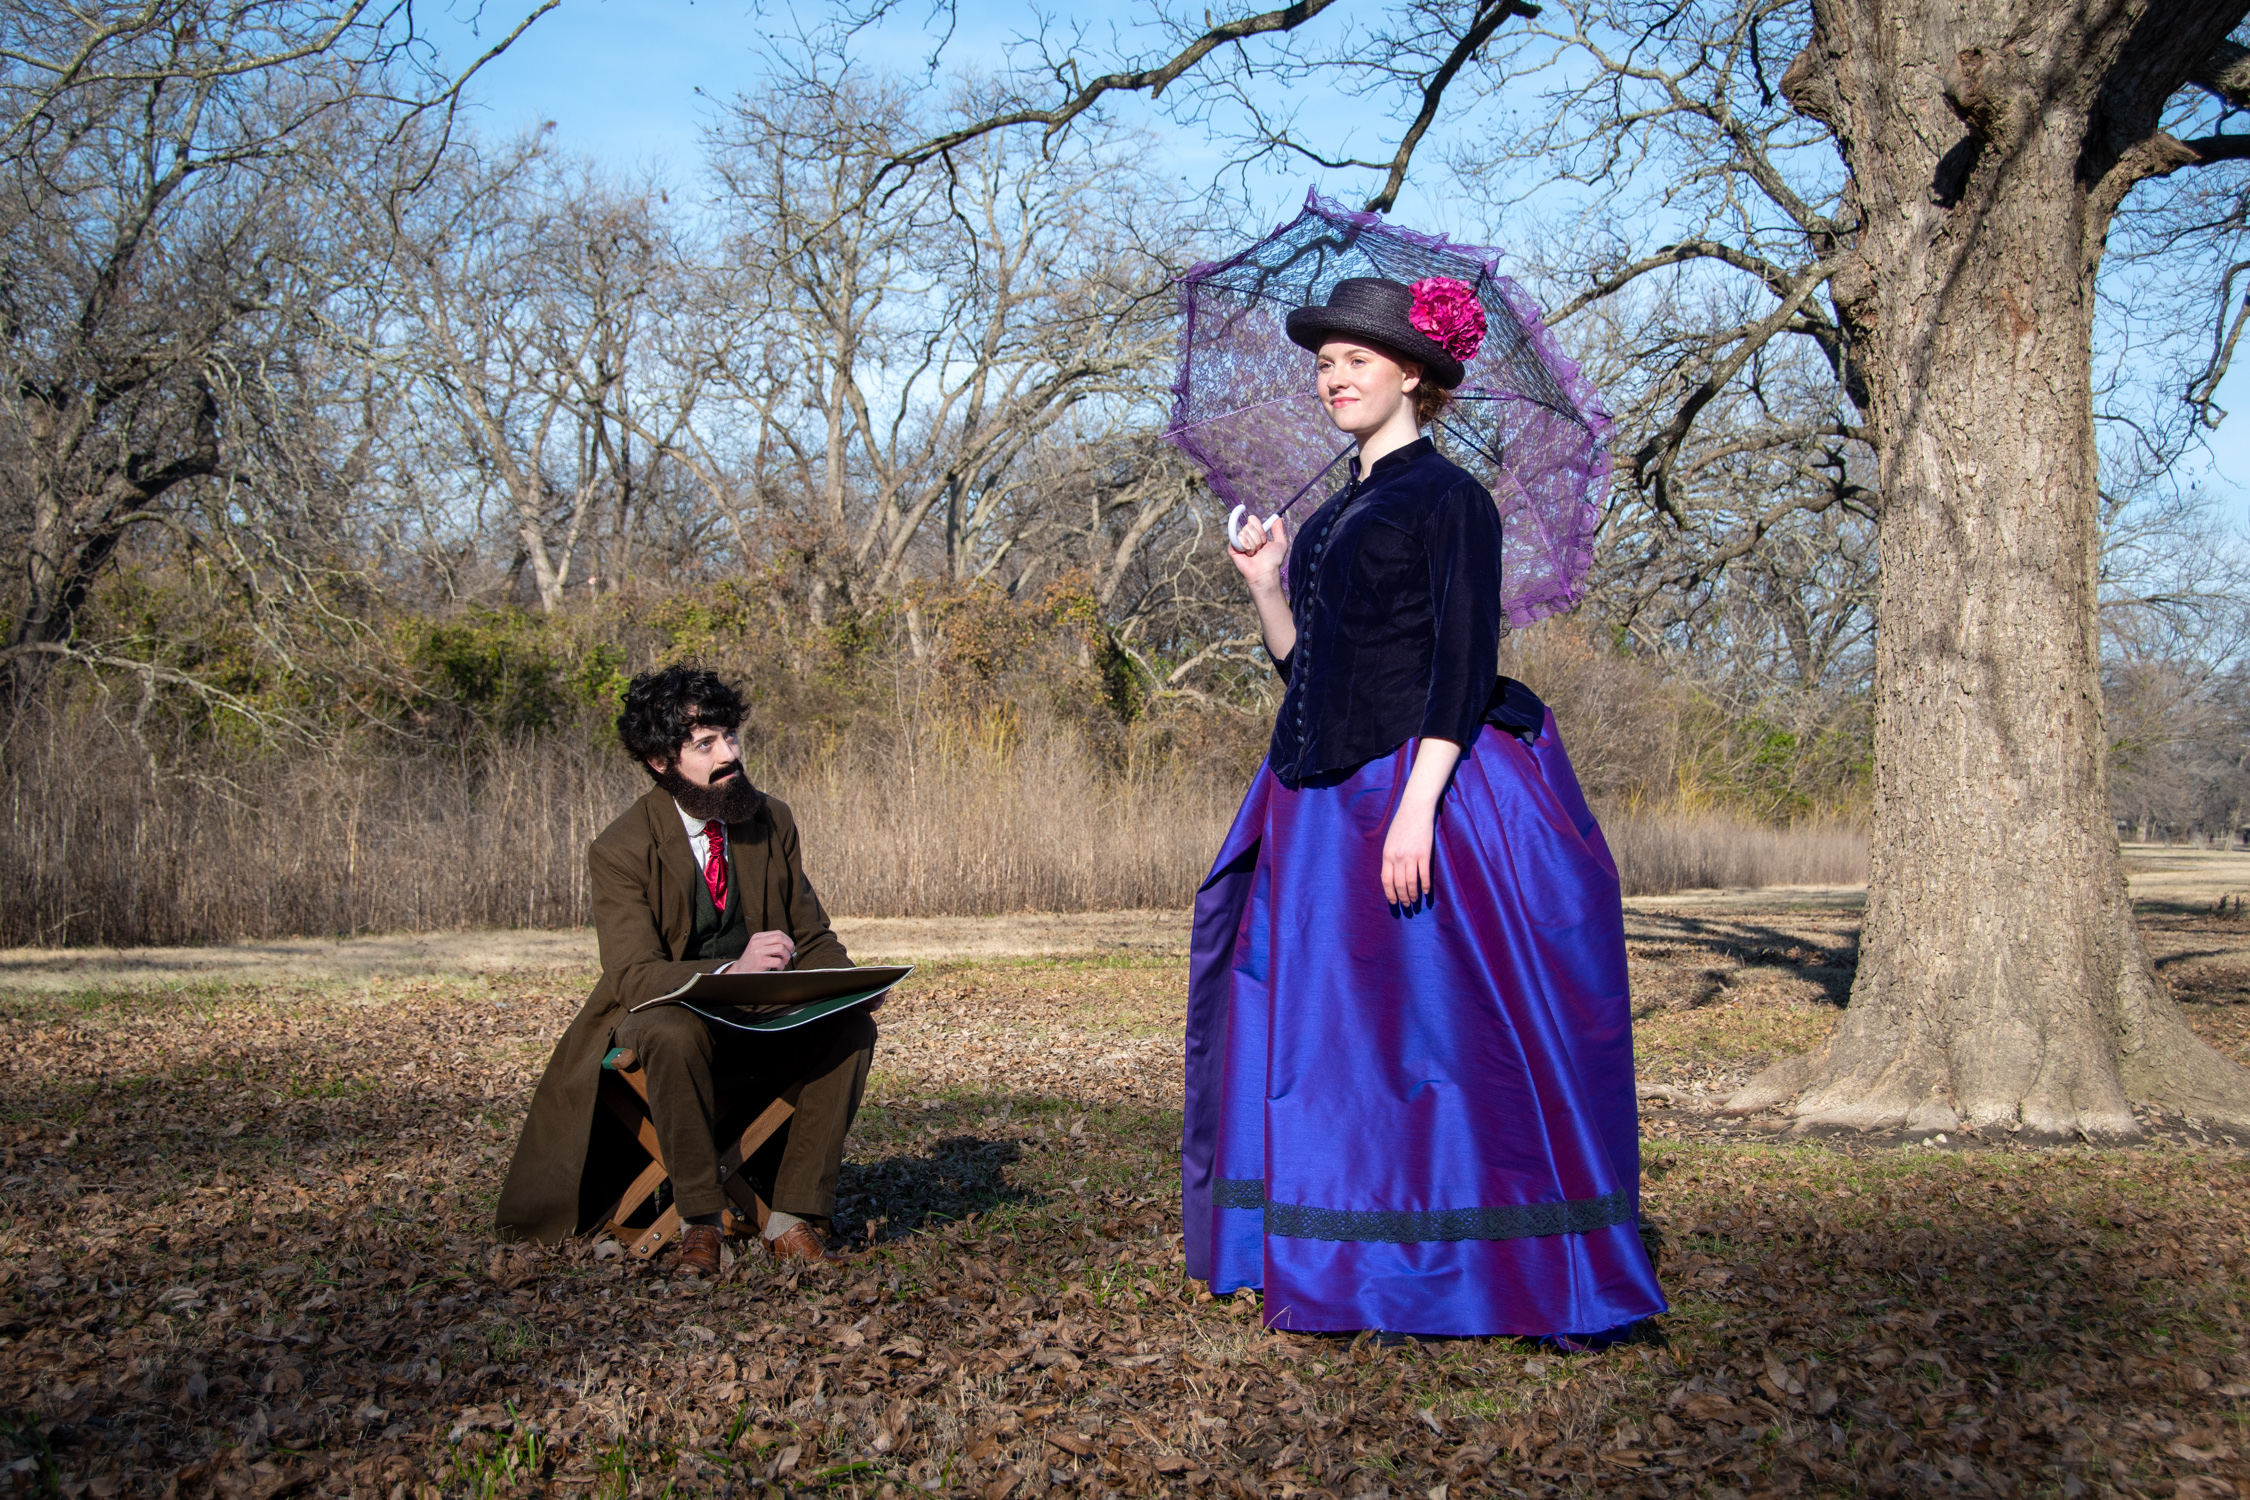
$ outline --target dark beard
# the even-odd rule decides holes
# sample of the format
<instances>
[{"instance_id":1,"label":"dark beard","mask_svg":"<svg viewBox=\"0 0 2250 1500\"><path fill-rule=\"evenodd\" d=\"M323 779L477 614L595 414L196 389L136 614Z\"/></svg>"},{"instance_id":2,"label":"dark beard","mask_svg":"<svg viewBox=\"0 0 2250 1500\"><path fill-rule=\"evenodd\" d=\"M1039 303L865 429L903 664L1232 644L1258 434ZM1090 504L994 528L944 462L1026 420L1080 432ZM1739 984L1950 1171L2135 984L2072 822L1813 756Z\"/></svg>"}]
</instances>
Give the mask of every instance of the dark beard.
<instances>
[{"instance_id":1,"label":"dark beard","mask_svg":"<svg viewBox=\"0 0 2250 1500\"><path fill-rule=\"evenodd\" d=\"M657 782L690 818L700 821L716 820L729 824L749 821L761 808L763 795L750 781L737 761L732 775L709 786L698 786L688 781L674 768L654 773Z\"/></svg>"}]
</instances>

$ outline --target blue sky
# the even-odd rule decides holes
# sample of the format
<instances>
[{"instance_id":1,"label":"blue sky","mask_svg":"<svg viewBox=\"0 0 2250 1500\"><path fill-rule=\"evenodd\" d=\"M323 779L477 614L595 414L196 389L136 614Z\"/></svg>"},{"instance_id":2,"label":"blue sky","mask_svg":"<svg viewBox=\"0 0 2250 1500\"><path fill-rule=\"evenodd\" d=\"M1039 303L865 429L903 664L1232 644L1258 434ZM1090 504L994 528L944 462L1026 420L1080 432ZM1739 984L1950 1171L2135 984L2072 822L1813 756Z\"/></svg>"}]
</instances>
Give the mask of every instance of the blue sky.
<instances>
[{"instance_id":1,"label":"blue sky","mask_svg":"<svg viewBox=\"0 0 2250 1500\"><path fill-rule=\"evenodd\" d=\"M507 134L553 121L560 145L623 166L662 167L682 182L695 172L702 127L731 95L752 86L775 39L793 35L797 24L787 8L744 0L565 0L477 76L471 95L475 119L483 130ZM1009 44L1037 28L1038 16L1029 3L965 1L944 57L944 70L1002 67ZM536 0L454 0L451 9L421 23L453 67L464 66L513 27ZM912 77L925 77L933 36L919 24L929 15L923 0L908 0L897 19L856 39L855 58ZM1266 175L1259 188L1266 219L1276 223L1291 216L1318 172L1289 164ZM1216 168L1224 153L1181 132L1167 153L1185 176L1201 162ZM1127 6L1076 1L1046 8L1048 14L1123 15ZM1082 55L1089 64L1108 59L1117 43L1105 19ZM1344 197L1369 186L1365 173L1329 174ZM1411 213L1415 191L1411 183L1400 207Z\"/></svg>"},{"instance_id":2,"label":"blue sky","mask_svg":"<svg viewBox=\"0 0 2250 1500\"><path fill-rule=\"evenodd\" d=\"M566 0L479 75L473 94L480 129L503 135L553 122L560 146L622 167L656 171L684 183L696 172L701 128L717 105L755 81L772 38L795 29L788 9L741 0ZM2220 404L2236 413L2212 439L2210 454L2191 457L2179 478L2210 484L2235 502L2236 519L2250 524L2250 371L2239 361L2220 394ZM1030 4L965 2L947 54L948 65L999 64L1008 41L1037 24ZM456 0L428 30L451 64L462 66L511 29L528 5ZM869 62L914 74L923 68L931 41L919 26L928 12L910 0L896 21L863 38L857 50ZM1311 174L1276 171L1254 189L1273 198L1264 219L1277 223L1292 213ZM1182 138L1172 155L1185 171L1216 157L1195 140ZM1061 11L1098 16L1123 14L1122 4L1066 4ZM1363 174L1351 174L1335 184L1343 196L1364 185ZM1402 222L1416 222L1412 189L1399 205Z\"/></svg>"},{"instance_id":3,"label":"blue sky","mask_svg":"<svg viewBox=\"0 0 2250 1500\"><path fill-rule=\"evenodd\" d=\"M480 73L471 92L479 128L502 136L553 121L562 146L626 167L663 168L676 180L692 174L699 149L699 130L710 111L710 97L723 98L747 85L759 67L757 51L765 32L752 7L737 0L566 0ZM428 29L452 66L463 66L507 33L524 12L497 3L476 9L458 5Z\"/></svg>"}]
</instances>

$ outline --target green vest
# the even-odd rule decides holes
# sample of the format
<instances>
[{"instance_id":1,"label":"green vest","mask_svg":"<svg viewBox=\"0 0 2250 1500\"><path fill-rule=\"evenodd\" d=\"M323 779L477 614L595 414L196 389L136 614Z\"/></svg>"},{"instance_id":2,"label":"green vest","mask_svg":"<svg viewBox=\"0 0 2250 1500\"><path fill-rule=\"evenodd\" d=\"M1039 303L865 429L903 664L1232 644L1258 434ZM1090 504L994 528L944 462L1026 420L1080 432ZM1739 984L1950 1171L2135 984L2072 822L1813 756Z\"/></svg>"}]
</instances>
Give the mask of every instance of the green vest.
<instances>
[{"instance_id":1,"label":"green vest","mask_svg":"<svg viewBox=\"0 0 2250 1500\"><path fill-rule=\"evenodd\" d=\"M692 930L685 949L679 956L683 961L732 960L740 957L746 949L749 933L744 914L744 905L732 858L732 838L727 843L728 877L728 906L723 914L716 909L708 885L699 872L694 884L695 915Z\"/></svg>"}]
</instances>

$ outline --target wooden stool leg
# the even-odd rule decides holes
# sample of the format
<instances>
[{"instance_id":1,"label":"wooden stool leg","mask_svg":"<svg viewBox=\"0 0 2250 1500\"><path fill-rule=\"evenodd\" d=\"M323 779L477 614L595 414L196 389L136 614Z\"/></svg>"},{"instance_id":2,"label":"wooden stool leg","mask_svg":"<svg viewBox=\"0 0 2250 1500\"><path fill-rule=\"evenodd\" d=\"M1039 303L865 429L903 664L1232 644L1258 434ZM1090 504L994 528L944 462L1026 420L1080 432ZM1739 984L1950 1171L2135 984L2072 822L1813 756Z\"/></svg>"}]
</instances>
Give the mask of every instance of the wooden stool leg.
<instances>
[{"instance_id":1,"label":"wooden stool leg","mask_svg":"<svg viewBox=\"0 0 2250 1500\"><path fill-rule=\"evenodd\" d=\"M724 1180L722 1186L739 1211L730 1215L738 1225L747 1224L752 1233L762 1236L770 1210L764 1200L740 1176Z\"/></svg>"},{"instance_id":2,"label":"wooden stool leg","mask_svg":"<svg viewBox=\"0 0 2250 1500\"><path fill-rule=\"evenodd\" d=\"M678 1234L681 1221L676 1206L667 1206L663 1213L627 1247L631 1254L641 1260L650 1259Z\"/></svg>"},{"instance_id":3,"label":"wooden stool leg","mask_svg":"<svg viewBox=\"0 0 2250 1500\"><path fill-rule=\"evenodd\" d=\"M606 1225L622 1240L636 1232L625 1227L625 1221L647 1201L668 1178L668 1173L661 1161L652 1161L632 1182L607 1216Z\"/></svg>"},{"instance_id":4,"label":"wooden stool leg","mask_svg":"<svg viewBox=\"0 0 2250 1500\"><path fill-rule=\"evenodd\" d=\"M656 1162L662 1163L661 1147L645 1107L645 1100L623 1090L615 1081L615 1075L604 1072L598 1091L600 1097L644 1151Z\"/></svg>"},{"instance_id":5,"label":"wooden stool leg","mask_svg":"<svg viewBox=\"0 0 2250 1500\"><path fill-rule=\"evenodd\" d=\"M651 1160L628 1188L612 1212L610 1221L621 1239L633 1235L626 1248L643 1261L653 1256L678 1231L679 1217L675 1209L668 1207L649 1228L636 1232L624 1227L623 1221L641 1206L670 1175L647 1110L645 1085L632 1057L625 1053L616 1069L603 1071L597 1093Z\"/></svg>"},{"instance_id":6,"label":"wooden stool leg","mask_svg":"<svg viewBox=\"0 0 2250 1500\"><path fill-rule=\"evenodd\" d=\"M778 1131L794 1112L794 1105L777 1098L751 1122L720 1158L720 1183L722 1188L750 1219L756 1232L763 1235L769 1212L769 1207L740 1174L742 1165Z\"/></svg>"}]
</instances>

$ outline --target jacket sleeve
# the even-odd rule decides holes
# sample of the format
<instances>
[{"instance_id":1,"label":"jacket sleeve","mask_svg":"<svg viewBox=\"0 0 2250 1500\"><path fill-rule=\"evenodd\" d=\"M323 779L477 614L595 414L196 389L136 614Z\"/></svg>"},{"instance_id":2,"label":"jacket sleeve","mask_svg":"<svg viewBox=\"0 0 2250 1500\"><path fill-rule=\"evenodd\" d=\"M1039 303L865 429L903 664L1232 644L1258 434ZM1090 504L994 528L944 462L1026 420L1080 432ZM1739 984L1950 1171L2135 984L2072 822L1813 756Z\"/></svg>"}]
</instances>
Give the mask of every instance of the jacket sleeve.
<instances>
[{"instance_id":1,"label":"jacket sleeve","mask_svg":"<svg viewBox=\"0 0 2250 1500\"><path fill-rule=\"evenodd\" d=\"M1434 630L1430 681L1418 732L1421 737L1446 739L1464 747L1474 742L1496 684L1501 627L1501 527L1496 506L1482 487L1472 482L1458 484L1430 513L1422 534Z\"/></svg>"},{"instance_id":2,"label":"jacket sleeve","mask_svg":"<svg viewBox=\"0 0 2250 1500\"><path fill-rule=\"evenodd\" d=\"M657 926L655 893L648 886L653 873L647 858L638 860L597 840L589 849L589 876L601 967L612 980L618 1002L627 1009L678 988L696 974L719 967L716 963L673 960Z\"/></svg>"},{"instance_id":3,"label":"jacket sleeve","mask_svg":"<svg viewBox=\"0 0 2250 1500\"><path fill-rule=\"evenodd\" d=\"M783 878L785 884L790 935L796 946L796 954L789 967L798 970L853 967L853 962L831 928L826 912L803 870L799 834L793 818L783 810L776 817L776 847L784 863Z\"/></svg>"}]
</instances>

